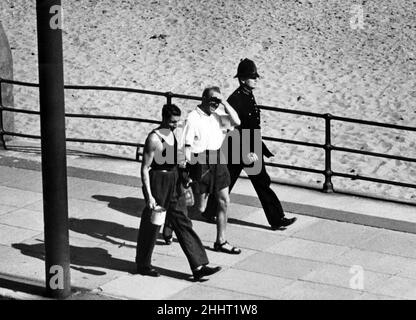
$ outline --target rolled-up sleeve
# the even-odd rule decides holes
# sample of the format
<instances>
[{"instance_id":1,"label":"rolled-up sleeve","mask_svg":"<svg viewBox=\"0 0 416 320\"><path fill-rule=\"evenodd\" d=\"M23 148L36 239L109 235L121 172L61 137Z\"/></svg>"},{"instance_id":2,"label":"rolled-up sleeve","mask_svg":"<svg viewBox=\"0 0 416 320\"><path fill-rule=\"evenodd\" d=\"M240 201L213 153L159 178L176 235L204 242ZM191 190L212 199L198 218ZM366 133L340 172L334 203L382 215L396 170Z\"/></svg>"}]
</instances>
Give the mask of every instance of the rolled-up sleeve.
<instances>
[{"instance_id":1,"label":"rolled-up sleeve","mask_svg":"<svg viewBox=\"0 0 416 320\"><path fill-rule=\"evenodd\" d=\"M193 145L196 134L196 129L195 125L191 119L188 119L184 128L184 134L183 132L184 138L184 142L185 146L191 146Z\"/></svg>"},{"instance_id":2,"label":"rolled-up sleeve","mask_svg":"<svg viewBox=\"0 0 416 320\"><path fill-rule=\"evenodd\" d=\"M232 121L230 116L228 115L222 115L220 116L219 117L219 121L221 130L224 131L232 130L235 127L232 125Z\"/></svg>"}]
</instances>

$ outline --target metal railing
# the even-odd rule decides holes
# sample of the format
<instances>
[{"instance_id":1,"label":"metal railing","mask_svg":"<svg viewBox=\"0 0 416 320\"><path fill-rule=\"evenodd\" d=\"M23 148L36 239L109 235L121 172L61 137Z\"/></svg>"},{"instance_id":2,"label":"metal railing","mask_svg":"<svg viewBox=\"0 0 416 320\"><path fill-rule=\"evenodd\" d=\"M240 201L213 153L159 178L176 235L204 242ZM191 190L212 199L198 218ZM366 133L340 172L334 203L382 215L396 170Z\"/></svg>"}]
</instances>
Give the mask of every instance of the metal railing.
<instances>
[{"instance_id":1,"label":"metal railing","mask_svg":"<svg viewBox=\"0 0 416 320\"><path fill-rule=\"evenodd\" d=\"M336 116L329 113L324 114L266 106L258 106L263 110L319 118L325 120L325 143L323 144L264 136L263 140L323 149L325 152L325 170L283 164L266 162L266 165L285 169L301 171L325 175L325 180L323 186L323 191L328 193L334 191L332 181L332 177L339 177L367 181L416 189L416 184L376 178L333 171L331 157L333 151L339 151L343 152L404 161L409 162L416 162L416 158L405 157L336 146L331 143L331 126L333 121L346 122L393 129L399 130L416 132L416 127L404 126ZM40 139L40 136L5 131L3 121L3 112L11 112L40 115L40 111L25 110L3 106L2 99L2 84L9 84L30 87L38 87L38 84L9 80L0 78L0 140L6 150L7 147L4 136L11 136L34 139ZM171 92L162 92L119 87L91 86L65 85L65 89L78 90L95 90L125 92L157 96L162 96L166 98L167 103L172 103L173 98L200 101L201 97L180 94L176 94ZM133 121L143 123L159 124L161 121L138 118L101 115L94 115L67 113L65 117L72 118L77 118L100 119ZM132 142L103 140L71 138L67 138L66 141L71 142L76 142L106 144L128 146L140 148L144 144Z\"/></svg>"}]
</instances>

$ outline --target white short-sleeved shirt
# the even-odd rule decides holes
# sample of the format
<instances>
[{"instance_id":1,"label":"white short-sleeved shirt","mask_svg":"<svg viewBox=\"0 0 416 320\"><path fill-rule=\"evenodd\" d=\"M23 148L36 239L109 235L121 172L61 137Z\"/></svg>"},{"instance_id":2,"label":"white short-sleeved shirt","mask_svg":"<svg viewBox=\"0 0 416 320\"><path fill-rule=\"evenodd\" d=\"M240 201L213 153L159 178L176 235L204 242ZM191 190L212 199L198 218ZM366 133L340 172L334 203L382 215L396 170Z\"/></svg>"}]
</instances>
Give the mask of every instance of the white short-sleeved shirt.
<instances>
[{"instance_id":1,"label":"white short-sleeved shirt","mask_svg":"<svg viewBox=\"0 0 416 320\"><path fill-rule=\"evenodd\" d=\"M204 152L206 150L217 150L221 148L224 139L228 130L232 129L230 116L220 107L210 115L207 114L198 107L189 113L187 119L184 130L184 139L183 144L191 146L191 152L196 153Z\"/></svg>"}]
</instances>

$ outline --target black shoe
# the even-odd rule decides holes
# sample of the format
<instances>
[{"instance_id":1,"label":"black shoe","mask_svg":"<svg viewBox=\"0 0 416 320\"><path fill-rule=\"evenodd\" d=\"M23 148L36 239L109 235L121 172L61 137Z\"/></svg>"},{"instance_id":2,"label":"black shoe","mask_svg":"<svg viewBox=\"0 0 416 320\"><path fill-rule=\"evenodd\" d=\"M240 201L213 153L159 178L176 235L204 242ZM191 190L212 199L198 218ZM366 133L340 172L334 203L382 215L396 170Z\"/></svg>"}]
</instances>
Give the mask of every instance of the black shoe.
<instances>
[{"instance_id":1,"label":"black shoe","mask_svg":"<svg viewBox=\"0 0 416 320\"><path fill-rule=\"evenodd\" d=\"M211 275L221 270L221 267L219 266L216 267L202 266L202 268L198 270L194 270L193 272L193 276L195 281L199 281L202 277Z\"/></svg>"},{"instance_id":2,"label":"black shoe","mask_svg":"<svg viewBox=\"0 0 416 320\"><path fill-rule=\"evenodd\" d=\"M165 241L166 245L171 245L173 241L173 237L172 235L168 236L163 235L163 237Z\"/></svg>"},{"instance_id":3,"label":"black shoe","mask_svg":"<svg viewBox=\"0 0 416 320\"><path fill-rule=\"evenodd\" d=\"M279 222L280 223L271 226L272 229L275 230L280 229L278 228L286 227L294 223L297 219L296 217L292 218L287 218L283 217Z\"/></svg>"},{"instance_id":4,"label":"black shoe","mask_svg":"<svg viewBox=\"0 0 416 320\"><path fill-rule=\"evenodd\" d=\"M202 212L201 215L207 222L215 224L217 220L216 216L211 215L205 212Z\"/></svg>"},{"instance_id":5,"label":"black shoe","mask_svg":"<svg viewBox=\"0 0 416 320\"><path fill-rule=\"evenodd\" d=\"M152 267L137 267L137 273L142 275L154 277L159 277L160 275L160 274L157 270Z\"/></svg>"}]
</instances>

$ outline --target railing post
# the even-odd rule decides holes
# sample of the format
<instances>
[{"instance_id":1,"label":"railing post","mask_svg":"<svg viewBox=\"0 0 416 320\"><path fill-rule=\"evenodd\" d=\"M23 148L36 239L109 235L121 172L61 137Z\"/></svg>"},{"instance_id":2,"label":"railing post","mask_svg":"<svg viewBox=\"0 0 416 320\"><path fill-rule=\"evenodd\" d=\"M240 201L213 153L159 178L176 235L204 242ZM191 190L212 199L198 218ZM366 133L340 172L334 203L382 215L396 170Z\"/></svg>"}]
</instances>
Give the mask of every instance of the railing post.
<instances>
[{"instance_id":1,"label":"railing post","mask_svg":"<svg viewBox=\"0 0 416 320\"><path fill-rule=\"evenodd\" d=\"M334 192L333 187L332 180L332 176L331 155L332 148L331 141L331 120L332 116L330 113L326 113L328 114L325 114L325 143L324 147L325 151L325 169L324 173L325 177L325 181L323 185L323 192L327 193L331 193Z\"/></svg>"},{"instance_id":2,"label":"railing post","mask_svg":"<svg viewBox=\"0 0 416 320\"><path fill-rule=\"evenodd\" d=\"M3 113L3 107L2 88L2 84L3 80L4 79L0 78L0 139L4 150L7 150L7 148L4 137L4 130Z\"/></svg>"},{"instance_id":3,"label":"railing post","mask_svg":"<svg viewBox=\"0 0 416 320\"><path fill-rule=\"evenodd\" d=\"M170 105L172 104L172 96L173 96L172 92L167 92L166 94L167 100L167 104Z\"/></svg>"}]
</instances>

